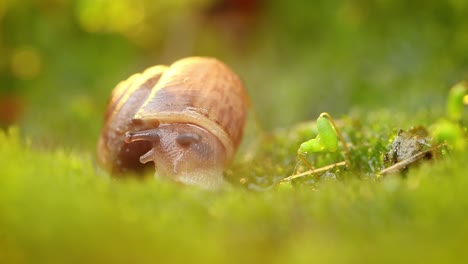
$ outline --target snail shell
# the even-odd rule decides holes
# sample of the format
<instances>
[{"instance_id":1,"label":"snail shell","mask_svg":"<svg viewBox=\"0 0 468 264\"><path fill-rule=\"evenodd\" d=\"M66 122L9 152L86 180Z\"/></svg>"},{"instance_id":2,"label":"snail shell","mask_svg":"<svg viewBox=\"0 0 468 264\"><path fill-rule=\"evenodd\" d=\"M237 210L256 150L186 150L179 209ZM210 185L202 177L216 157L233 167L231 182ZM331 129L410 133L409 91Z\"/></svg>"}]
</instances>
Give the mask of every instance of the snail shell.
<instances>
[{"instance_id":1,"label":"snail shell","mask_svg":"<svg viewBox=\"0 0 468 264\"><path fill-rule=\"evenodd\" d=\"M120 174L132 171L143 171L143 164L153 160L158 176L169 177L182 183L198 185L210 189L218 188L223 183L222 172L230 163L241 141L247 113L247 97L241 80L225 65L216 59L200 57L189 57L175 62L169 67L159 65L149 68L140 74L136 74L118 84L112 93L105 117L104 125L98 145L98 159L100 164L114 174Z\"/></svg>"}]
</instances>

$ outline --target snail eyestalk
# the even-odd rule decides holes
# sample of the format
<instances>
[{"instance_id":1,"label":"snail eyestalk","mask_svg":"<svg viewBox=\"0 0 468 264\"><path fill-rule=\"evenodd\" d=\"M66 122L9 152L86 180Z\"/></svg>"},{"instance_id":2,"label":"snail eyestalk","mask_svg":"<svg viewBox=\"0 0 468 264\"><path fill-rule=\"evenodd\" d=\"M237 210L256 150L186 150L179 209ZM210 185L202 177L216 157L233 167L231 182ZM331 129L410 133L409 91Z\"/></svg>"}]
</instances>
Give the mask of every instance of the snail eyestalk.
<instances>
[{"instance_id":1,"label":"snail eyestalk","mask_svg":"<svg viewBox=\"0 0 468 264\"><path fill-rule=\"evenodd\" d=\"M126 132L125 135L125 141L126 143L130 143L136 141L144 141L142 140L150 141L152 142L157 141L160 139L160 135L158 130L156 129L152 129L148 130L132 132Z\"/></svg>"},{"instance_id":2,"label":"snail eyestalk","mask_svg":"<svg viewBox=\"0 0 468 264\"><path fill-rule=\"evenodd\" d=\"M142 155L139 159L142 164L144 164L148 162L152 162L153 160L154 153L154 149L149 150L146 154Z\"/></svg>"},{"instance_id":3,"label":"snail eyestalk","mask_svg":"<svg viewBox=\"0 0 468 264\"><path fill-rule=\"evenodd\" d=\"M190 133L183 133L185 134L181 134L176 137L175 140L179 145L184 146L188 146L194 143L196 143L200 141L200 137L198 134Z\"/></svg>"}]
</instances>

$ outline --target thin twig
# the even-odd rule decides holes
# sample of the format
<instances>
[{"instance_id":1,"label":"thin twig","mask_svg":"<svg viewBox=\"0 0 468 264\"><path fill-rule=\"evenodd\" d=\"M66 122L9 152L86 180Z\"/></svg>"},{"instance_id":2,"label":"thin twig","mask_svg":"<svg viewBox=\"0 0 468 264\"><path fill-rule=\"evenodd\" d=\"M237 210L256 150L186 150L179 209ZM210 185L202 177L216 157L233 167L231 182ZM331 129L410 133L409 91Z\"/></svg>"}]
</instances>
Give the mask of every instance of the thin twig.
<instances>
[{"instance_id":1,"label":"thin twig","mask_svg":"<svg viewBox=\"0 0 468 264\"><path fill-rule=\"evenodd\" d=\"M303 154L299 154L297 155L299 159L303 162L310 171L314 170L313 166L308 162Z\"/></svg>"},{"instance_id":2,"label":"thin twig","mask_svg":"<svg viewBox=\"0 0 468 264\"><path fill-rule=\"evenodd\" d=\"M279 181L278 182L278 183L283 182L290 181L294 179L308 175L313 174L320 172L329 170L329 169L342 166L346 166L347 164L347 162L345 161L341 161L343 162L340 162L329 165L319 168L312 170L305 171L305 172L289 176Z\"/></svg>"},{"instance_id":3,"label":"thin twig","mask_svg":"<svg viewBox=\"0 0 468 264\"><path fill-rule=\"evenodd\" d=\"M418 153L408 158L393 165L389 167L384 169L378 173L378 175L382 175L399 172L405 168L409 165L417 161L422 158L428 153L440 148L446 144L440 144L436 146L428 149L424 151Z\"/></svg>"},{"instance_id":4,"label":"thin twig","mask_svg":"<svg viewBox=\"0 0 468 264\"><path fill-rule=\"evenodd\" d=\"M321 116L325 116L331 123L333 127L333 128L338 136L344 149L347 160L347 163L348 167L351 167L351 158L350 154L346 141L345 141L343 136L337 126L330 114L326 112L325 112L320 115Z\"/></svg>"}]
</instances>

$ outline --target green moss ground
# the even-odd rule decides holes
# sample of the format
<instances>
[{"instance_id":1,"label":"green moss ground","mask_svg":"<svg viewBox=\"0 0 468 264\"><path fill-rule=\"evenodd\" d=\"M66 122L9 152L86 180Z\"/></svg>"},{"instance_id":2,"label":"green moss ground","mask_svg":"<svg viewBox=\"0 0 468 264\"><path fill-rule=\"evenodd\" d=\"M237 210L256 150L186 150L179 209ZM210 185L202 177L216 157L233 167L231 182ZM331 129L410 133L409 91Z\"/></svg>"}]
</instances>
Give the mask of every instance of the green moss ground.
<instances>
[{"instance_id":1,"label":"green moss ground","mask_svg":"<svg viewBox=\"0 0 468 264\"><path fill-rule=\"evenodd\" d=\"M198 263L398 263L402 262L423 263L466 263L468 238L468 196L467 153L446 155L443 159L411 169L404 177L394 175L378 180L373 173L382 167L381 152L386 149L397 128L406 129L417 120L426 125L433 121L431 114L421 114L409 117L382 112L371 114L357 112L339 122L352 148L355 170L338 172L317 182L311 178L270 188L274 179L289 175L294 167L296 143L314 134L309 125L301 125L289 130L279 131L263 139L260 143L247 143L231 169L226 173L233 183L223 191L213 193L149 179L145 181L128 180L120 181L111 179L96 167L93 154L89 152L37 149L14 130L0 134L0 263L167 263L171 262ZM319 164L341 159L340 154L320 156L308 157ZM238 183L239 178L246 178L244 186Z\"/></svg>"},{"instance_id":2,"label":"green moss ground","mask_svg":"<svg viewBox=\"0 0 468 264\"><path fill-rule=\"evenodd\" d=\"M468 263L468 177L466 149L410 170L403 175L377 179L375 174L383 168L382 156L399 130L418 125L431 126L442 116L447 93L454 84L468 79L468 0L370 1L319 0L311 5L310 1L249 1L262 3L244 27L235 19L236 30L223 27L231 20L200 19L213 1L189 0L170 1L134 0L119 1L124 8L107 8L117 1L0 1L0 97L17 97L17 119L13 122L21 129L4 132L10 123L0 119L0 263L302 263ZM169 64L188 55L213 56L226 63L243 79L259 120L267 132L260 133L253 121L248 127L243 145L232 167L225 172L230 185L225 190L214 193L153 180L114 180L97 168L94 153L109 93L120 80L155 64ZM330 170L319 180L311 176L276 186L275 182L291 174L296 165L296 152L300 143L315 136L313 123L295 124L314 119L323 111L328 111L336 118L351 149L353 169ZM307 156L316 167L343 160L342 152ZM131 34L115 30L115 17L143 23ZM16 55L26 52L40 62L34 70L30 58L19 60ZM139 15L138 8L145 8L144 19L132 19L132 15ZM97 23L97 30L89 30L88 23ZM466 108L463 125L468 124ZM173 40L184 45L173 45Z\"/></svg>"}]
</instances>

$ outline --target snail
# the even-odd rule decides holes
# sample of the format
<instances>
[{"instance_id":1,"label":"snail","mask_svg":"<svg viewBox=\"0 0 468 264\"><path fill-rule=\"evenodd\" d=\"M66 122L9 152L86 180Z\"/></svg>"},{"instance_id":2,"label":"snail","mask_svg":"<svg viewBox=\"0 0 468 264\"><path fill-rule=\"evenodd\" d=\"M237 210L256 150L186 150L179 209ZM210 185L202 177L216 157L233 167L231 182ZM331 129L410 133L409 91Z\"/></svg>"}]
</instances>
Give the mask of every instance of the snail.
<instances>
[{"instance_id":1,"label":"snail","mask_svg":"<svg viewBox=\"0 0 468 264\"><path fill-rule=\"evenodd\" d=\"M242 138L247 114L247 96L242 81L226 65L214 58L202 57L189 57L177 61L168 67L161 65L150 67L143 72L135 74L118 84L112 92L104 119L104 125L98 142L97 155L99 164L114 175L122 175L131 172L142 172L152 160L158 177L169 178L177 182L189 185L197 185L206 189L216 189L221 187L224 181L222 171L230 164Z\"/></svg>"}]
</instances>

